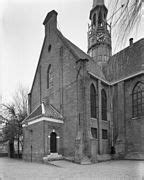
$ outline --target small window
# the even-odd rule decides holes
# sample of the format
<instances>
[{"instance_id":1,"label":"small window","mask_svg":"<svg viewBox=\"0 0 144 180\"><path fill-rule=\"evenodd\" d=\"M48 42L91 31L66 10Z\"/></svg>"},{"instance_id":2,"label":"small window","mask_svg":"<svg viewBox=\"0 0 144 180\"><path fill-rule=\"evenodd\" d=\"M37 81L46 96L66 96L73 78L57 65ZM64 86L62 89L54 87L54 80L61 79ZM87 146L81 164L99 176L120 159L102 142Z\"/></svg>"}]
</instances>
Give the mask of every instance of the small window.
<instances>
[{"instance_id":1,"label":"small window","mask_svg":"<svg viewBox=\"0 0 144 180\"><path fill-rule=\"evenodd\" d=\"M48 52L52 51L51 50L51 45L49 45L48 48Z\"/></svg>"},{"instance_id":2,"label":"small window","mask_svg":"<svg viewBox=\"0 0 144 180\"><path fill-rule=\"evenodd\" d=\"M93 19L93 25L96 25L96 14L94 14Z\"/></svg>"},{"instance_id":3,"label":"small window","mask_svg":"<svg viewBox=\"0 0 144 180\"><path fill-rule=\"evenodd\" d=\"M102 139L108 139L108 131L104 129L102 129Z\"/></svg>"},{"instance_id":4,"label":"small window","mask_svg":"<svg viewBox=\"0 0 144 180\"><path fill-rule=\"evenodd\" d=\"M60 50L60 55L62 58L63 54L63 47L61 47Z\"/></svg>"},{"instance_id":5,"label":"small window","mask_svg":"<svg viewBox=\"0 0 144 180\"><path fill-rule=\"evenodd\" d=\"M91 133L93 138L97 139L97 128L91 128Z\"/></svg>"},{"instance_id":6,"label":"small window","mask_svg":"<svg viewBox=\"0 0 144 180\"><path fill-rule=\"evenodd\" d=\"M53 85L53 72L51 64L48 66L47 73L47 88L51 88Z\"/></svg>"}]
</instances>

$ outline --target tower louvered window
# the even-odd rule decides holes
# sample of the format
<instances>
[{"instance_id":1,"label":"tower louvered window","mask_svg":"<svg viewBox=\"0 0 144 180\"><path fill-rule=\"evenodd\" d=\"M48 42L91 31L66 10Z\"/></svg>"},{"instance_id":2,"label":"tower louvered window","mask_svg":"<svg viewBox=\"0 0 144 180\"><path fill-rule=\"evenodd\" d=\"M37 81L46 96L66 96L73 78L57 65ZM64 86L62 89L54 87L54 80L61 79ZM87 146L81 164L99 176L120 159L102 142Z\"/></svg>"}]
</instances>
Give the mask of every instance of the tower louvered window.
<instances>
[{"instance_id":1,"label":"tower louvered window","mask_svg":"<svg viewBox=\"0 0 144 180\"><path fill-rule=\"evenodd\" d=\"M47 73L47 88L49 88L53 86L53 72L51 64L48 66Z\"/></svg>"},{"instance_id":2,"label":"tower louvered window","mask_svg":"<svg viewBox=\"0 0 144 180\"><path fill-rule=\"evenodd\" d=\"M93 25L96 25L96 14L94 14L93 19Z\"/></svg>"},{"instance_id":3,"label":"tower louvered window","mask_svg":"<svg viewBox=\"0 0 144 180\"><path fill-rule=\"evenodd\" d=\"M132 113L133 117L137 117L142 116L144 115L144 83L140 82L138 82L135 86L132 93Z\"/></svg>"},{"instance_id":4,"label":"tower louvered window","mask_svg":"<svg viewBox=\"0 0 144 180\"><path fill-rule=\"evenodd\" d=\"M101 94L102 102L101 100L102 106L102 120L107 120L107 98L106 93L104 89L102 89Z\"/></svg>"},{"instance_id":5,"label":"tower louvered window","mask_svg":"<svg viewBox=\"0 0 144 180\"><path fill-rule=\"evenodd\" d=\"M97 95L95 87L93 84L91 84L90 89L90 100L91 114L92 119L93 118L97 118Z\"/></svg>"}]
</instances>

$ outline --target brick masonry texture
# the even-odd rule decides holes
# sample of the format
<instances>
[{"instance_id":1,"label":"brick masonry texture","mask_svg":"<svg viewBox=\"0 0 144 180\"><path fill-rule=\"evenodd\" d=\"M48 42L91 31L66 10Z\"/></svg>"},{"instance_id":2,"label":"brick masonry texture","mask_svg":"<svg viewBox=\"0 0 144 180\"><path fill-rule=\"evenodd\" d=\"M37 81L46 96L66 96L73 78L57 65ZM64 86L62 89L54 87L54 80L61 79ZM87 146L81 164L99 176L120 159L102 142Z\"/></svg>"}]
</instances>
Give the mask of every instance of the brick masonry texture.
<instances>
[{"instance_id":1,"label":"brick masonry texture","mask_svg":"<svg viewBox=\"0 0 144 180\"><path fill-rule=\"evenodd\" d=\"M124 80L120 80L143 70L144 46L144 39L141 40L111 57L107 64L100 67L96 62L78 48L67 40L57 29L57 16L56 12L52 12L47 17L45 21L45 36L44 41L29 98L29 108L32 112L44 101L52 105L63 117L63 123L52 122L44 120L23 128L24 134L24 146L23 157L25 160L42 161L43 158L51 153L51 147L50 143L51 133L55 132L57 136L56 142L57 148L57 153L81 163L84 159L94 162L101 160L106 160L111 158L111 147L114 146L116 153L116 158L144 159L144 130L144 117L132 118L132 91L136 83L140 81L144 83L144 74L136 75ZM97 95L97 118L91 118L90 99L90 87L92 83L95 87ZM101 110L102 106L101 97L101 92L103 88L105 90L107 98L107 120L102 120L102 115ZM47 71L50 64L52 69L53 79L53 86L47 89ZM97 138L92 137L91 128L97 128ZM108 139L102 139L102 129L107 130ZM104 56L106 51L111 51L111 49L104 46ZM119 81L112 85L109 83L116 80ZM111 54L111 52L106 52L107 54Z\"/></svg>"}]
</instances>

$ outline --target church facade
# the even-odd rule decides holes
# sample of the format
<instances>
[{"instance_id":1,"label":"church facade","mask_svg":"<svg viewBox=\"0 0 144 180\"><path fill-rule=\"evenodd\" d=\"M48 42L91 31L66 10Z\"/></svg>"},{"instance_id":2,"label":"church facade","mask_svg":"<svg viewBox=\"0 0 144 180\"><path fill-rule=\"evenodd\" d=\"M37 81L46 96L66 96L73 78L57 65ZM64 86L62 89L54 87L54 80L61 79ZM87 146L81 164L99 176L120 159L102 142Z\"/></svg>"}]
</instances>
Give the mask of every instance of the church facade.
<instances>
[{"instance_id":1,"label":"church facade","mask_svg":"<svg viewBox=\"0 0 144 180\"><path fill-rule=\"evenodd\" d=\"M111 43L111 36L110 27L107 21L107 16L108 10L105 5L103 0L94 0L90 15L91 24L88 31L88 50L87 54L63 36L61 32L57 29L57 12L54 10L48 13L43 23L45 27L45 36L37 68L31 90L28 96L29 108L29 114L23 123L24 140L23 159L34 161L42 161L51 158L66 158L82 164L89 163L111 159L113 157L124 159L144 159L144 68L144 38L134 43L130 38L130 45L116 54L112 56Z\"/></svg>"}]
</instances>

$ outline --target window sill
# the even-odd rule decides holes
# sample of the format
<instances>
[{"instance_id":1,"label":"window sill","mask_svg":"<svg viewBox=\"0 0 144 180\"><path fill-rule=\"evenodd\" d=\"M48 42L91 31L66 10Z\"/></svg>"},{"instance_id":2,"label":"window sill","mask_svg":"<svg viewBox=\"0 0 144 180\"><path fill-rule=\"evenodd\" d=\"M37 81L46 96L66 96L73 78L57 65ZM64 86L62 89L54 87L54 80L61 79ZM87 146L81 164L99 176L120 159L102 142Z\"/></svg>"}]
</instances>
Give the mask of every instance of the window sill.
<instances>
[{"instance_id":1,"label":"window sill","mask_svg":"<svg viewBox=\"0 0 144 180\"><path fill-rule=\"evenodd\" d=\"M144 115L140 116L131 118L133 120L141 119L144 118Z\"/></svg>"},{"instance_id":2,"label":"window sill","mask_svg":"<svg viewBox=\"0 0 144 180\"><path fill-rule=\"evenodd\" d=\"M90 117L92 118L89 119L94 120L99 120L96 118Z\"/></svg>"}]
</instances>

